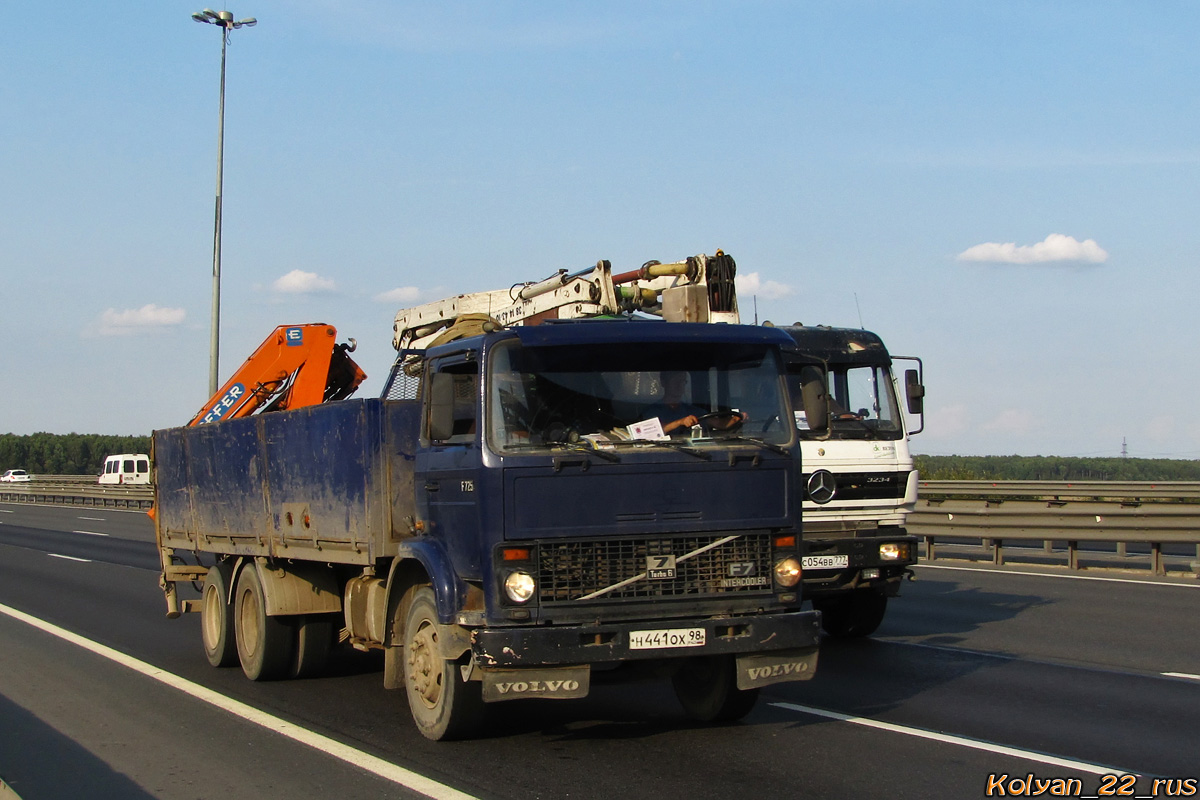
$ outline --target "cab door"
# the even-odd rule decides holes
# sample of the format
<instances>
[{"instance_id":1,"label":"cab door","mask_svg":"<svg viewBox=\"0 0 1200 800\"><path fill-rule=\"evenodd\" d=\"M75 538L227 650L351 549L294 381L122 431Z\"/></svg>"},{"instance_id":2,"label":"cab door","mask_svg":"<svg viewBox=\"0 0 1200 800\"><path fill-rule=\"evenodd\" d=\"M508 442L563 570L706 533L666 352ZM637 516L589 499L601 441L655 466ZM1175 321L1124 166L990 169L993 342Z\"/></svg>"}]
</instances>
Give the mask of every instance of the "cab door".
<instances>
[{"instance_id":1,"label":"cab door","mask_svg":"<svg viewBox=\"0 0 1200 800\"><path fill-rule=\"evenodd\" d=\"M426 522L428 531L445 546L460 576L477 578L481 575L479 493L481 487L481 403L479 362L472 351L431 361L428 368L423 418L423 438L426 445L417 454L415 490L418 512Z\"/></svg>"}]
</instances>

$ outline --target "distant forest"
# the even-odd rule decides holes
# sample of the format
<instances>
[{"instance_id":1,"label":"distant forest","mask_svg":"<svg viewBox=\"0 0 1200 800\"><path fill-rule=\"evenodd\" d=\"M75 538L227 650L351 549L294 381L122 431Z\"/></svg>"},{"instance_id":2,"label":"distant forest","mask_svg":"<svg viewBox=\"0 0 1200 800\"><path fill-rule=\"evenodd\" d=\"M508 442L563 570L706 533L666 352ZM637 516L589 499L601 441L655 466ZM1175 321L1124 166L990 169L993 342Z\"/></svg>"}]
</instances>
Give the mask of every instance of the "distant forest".
<instances>
[{"instance_id":1,"label":"distant forest","mask_svg":"<svg viewBox=\"0 0 1200 800\"><path fill-rule=\"evenodd\" d=\"M24 469L32 475L70 475L99 474L106 456L124 453L149 453L150 436L119 436L71 433L66 435L43 433L28 435L0 434L0 472L10 469Z\"/></svg>"},{"instance_id":2,"label":"distant forest","mask_svg":"<svg viewBox=\"0 0 1200 800\"><path fill-rule=\"evenodd\" d=\"M914 459L922 480L1037 480L1060 481L1200 481L1200 460L1143 459L1133 458L1093 458L1038 456L941 456L916 455Z\"/></svg>"}]
</instances>

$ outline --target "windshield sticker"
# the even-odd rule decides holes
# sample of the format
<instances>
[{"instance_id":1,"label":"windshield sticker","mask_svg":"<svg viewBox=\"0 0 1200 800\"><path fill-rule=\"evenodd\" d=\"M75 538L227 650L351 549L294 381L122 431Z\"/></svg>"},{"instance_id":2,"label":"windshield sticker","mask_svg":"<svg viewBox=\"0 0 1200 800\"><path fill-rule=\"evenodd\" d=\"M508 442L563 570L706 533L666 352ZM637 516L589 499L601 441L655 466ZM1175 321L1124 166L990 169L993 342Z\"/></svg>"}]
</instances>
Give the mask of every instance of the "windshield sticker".
<instances>
[{"instance_id":1,"label":"windshield sticker","mask_svg":"<svg viewBox=\"0 0 1200 800\"><path fill-rule=\"evenodd\" d=\"M660 419L657 417L634 423L628 426L629 435L631 439L637 439L657 441L670 440L670 437L664 433Z\"/></svg>"}]
</instances>

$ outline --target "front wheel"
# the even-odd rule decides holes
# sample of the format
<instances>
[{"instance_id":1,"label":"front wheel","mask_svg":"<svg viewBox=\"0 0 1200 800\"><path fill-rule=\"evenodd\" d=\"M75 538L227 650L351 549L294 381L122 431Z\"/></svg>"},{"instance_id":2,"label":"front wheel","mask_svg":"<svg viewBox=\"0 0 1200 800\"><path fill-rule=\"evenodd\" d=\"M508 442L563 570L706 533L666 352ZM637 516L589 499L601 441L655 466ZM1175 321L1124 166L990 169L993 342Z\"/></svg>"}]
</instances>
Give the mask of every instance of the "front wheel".
<instances>
[{"instance_id":1,"label":"front wheel","mask_svg":"<svg viewBox=\"0 0 1200 800\"><path fill-rule=\"evenodd\" d=\"M752 710L757 701L759 689L739 690L736 685L736 664L733 656L708 656L688 659L673 676L672 681L677 698L687 715L696 721L713 723L734 721L743 718Z\"/></svg>"},{"instance_id":2,"label":"front wheel","mask_svg":"<svg viewBox=\"0 0 1200 800\"><path fill-rule=\"evenodd\" d=\"M404 680L411 714L418 729L425 737L435 741L466 738L476 733L482 724L484 710L480 683L464 681L458 663L441 657L435 597L430 586L415 586L405 596L404 652L403 657Z\"/></svg>"},{"instance_id":3,"label":"front wheel","mask_svg":"<svg viewBox=\"0 0 1200 800\"><path fill-rule=\"evenodd\" d=\"M874 633L881 623L886 612L888 597L882 593L868 590L852 591L845 596L813 601L814 608L822 613L822 627L827 634L834 638L860 638Z\"/></svg>"}]
</instances>

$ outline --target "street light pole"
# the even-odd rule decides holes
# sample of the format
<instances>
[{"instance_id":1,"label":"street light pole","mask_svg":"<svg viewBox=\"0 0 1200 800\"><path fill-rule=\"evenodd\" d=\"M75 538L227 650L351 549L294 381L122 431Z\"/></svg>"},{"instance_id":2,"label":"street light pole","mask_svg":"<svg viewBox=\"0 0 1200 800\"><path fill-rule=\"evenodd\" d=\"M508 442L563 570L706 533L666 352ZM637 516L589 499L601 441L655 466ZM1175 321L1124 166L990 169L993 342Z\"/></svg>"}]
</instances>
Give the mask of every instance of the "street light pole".
<instances>
[{"instance_id":1,"label":"street light pole","mask_svg":"<svg viewBox=\"0 0 1200 800\"><path fill-rule=\"evenodd\" d=\"M214 225L212 304L210 346L209 395L215 394L218 388L219 362L220 281L221 263L224 116L225 94L226 56L229 30L254 26L258 21L253 17L234 22L231 11L215 11L207 8L191 15L194 21L216 25L222 29L218 144L217 151L217 168Z\"/></svg>"}]
</instances>

